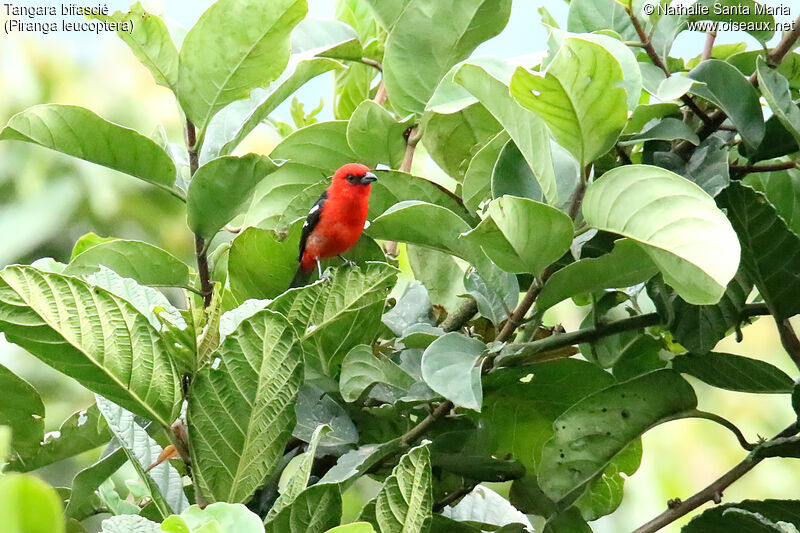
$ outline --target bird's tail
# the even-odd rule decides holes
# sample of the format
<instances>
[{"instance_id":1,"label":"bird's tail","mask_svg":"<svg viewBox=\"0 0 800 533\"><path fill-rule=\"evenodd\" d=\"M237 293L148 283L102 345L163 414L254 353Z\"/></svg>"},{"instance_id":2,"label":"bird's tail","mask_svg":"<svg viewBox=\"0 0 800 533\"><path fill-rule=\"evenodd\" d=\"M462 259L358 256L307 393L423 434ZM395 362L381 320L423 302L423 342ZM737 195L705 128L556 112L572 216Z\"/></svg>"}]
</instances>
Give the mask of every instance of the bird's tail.
<instances>
[{"instance_id":1,"label":"bird's tail","mask_svg":"<svg viewBox=\"0 0 800 533\"><path fill-rule=\"evenodd\" d=\"M313 271L304 271L301 265L297 270L297 271L290 285L290 289L291 288L301 287L307 285Z\"/></svg>"}]
</instances>

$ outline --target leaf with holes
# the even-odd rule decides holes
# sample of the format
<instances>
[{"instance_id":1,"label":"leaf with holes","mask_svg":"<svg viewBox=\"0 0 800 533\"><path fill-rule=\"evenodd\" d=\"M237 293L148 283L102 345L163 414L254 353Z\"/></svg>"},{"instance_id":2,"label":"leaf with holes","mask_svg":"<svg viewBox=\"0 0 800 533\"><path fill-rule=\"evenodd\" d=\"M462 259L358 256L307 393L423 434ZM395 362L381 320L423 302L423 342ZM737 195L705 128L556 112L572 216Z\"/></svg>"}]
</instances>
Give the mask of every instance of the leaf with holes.
<instances>
[{"instance_id":1,"label":"leaf with holes","mask_svg":"<svg viewBox=\"0 0 800 533\"><path fill-rule=\"evenodd\" d=\"M610 387L585 398L574 405L556 419L554 423L555 434L544 446L538 476L543 491L555 502L562 501L574 492L581 490L605 470L610 461L641 434L658 424L681 417L697 407L697 399L692 388L677 372L670 370L659 370Z\"/></svg>"},{"instance_id":2,"label":"leaf with holes","mask_svg":"<svg viewBox=\"0 0 800 533\"><path fill-rule=\"evenodd\" d=\"M293 328L285 318L270 310L263 310L241 322L236 330L228 335L210 362L198 372L191 384L187 416L195 481L203 495L212 501L242 502L247 500L274 473L294 424L294 404L302 374L302 352Z\"/></svg>"},{"instance_id":3,"label":"leaf with holes","mask_svg":"<svg viewBox=\"0 0 800 533\"><path fill-rule=\"evenodd\" d=\"M713 199L699 187L678 175L657 167L642 165L630 165L611 170L588 187L582 208L587 223L598 229L620 234L639 243L658 267L666 280L687 302L695 304L714 304L719 301L738 268L740 248L736 234L725 216L717 207Z\"/></svg>"},{"instance_id":4,"label":"leaf with holes","mask_svg":"<svg viewBox=\"0 0 800 533\"><path fill-rule=\"evenodd\" d=\"M618 86L623 80L622 67L615 57L603 46L577 37L570 37L565 40L542 77L520 67L516 70L510 84L510 92L520 104L536 113L547 123L557 142L572 153L583 167L612 148L627 122L627 98L625 90Z\"/></svg>"}]
</instances>

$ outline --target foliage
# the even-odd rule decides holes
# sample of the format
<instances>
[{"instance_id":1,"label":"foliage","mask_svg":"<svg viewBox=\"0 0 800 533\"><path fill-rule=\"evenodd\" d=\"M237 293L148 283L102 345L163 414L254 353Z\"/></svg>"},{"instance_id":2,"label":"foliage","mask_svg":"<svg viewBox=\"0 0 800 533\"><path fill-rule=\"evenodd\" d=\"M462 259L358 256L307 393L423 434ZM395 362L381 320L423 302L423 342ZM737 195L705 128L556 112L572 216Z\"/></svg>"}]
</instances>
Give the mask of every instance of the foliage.
<instances>
[{"instance_id":1,"label":"foliage","mask_svg":"<svg viewBox=\"0 0 800 533\"><path fill-rule=\"evenodd\" d=\"M120 38L178 105L185 138L161 129L148 136L80 106L41 102L10 117L0 139L21 155L10 164L29 165L43 148L101 166L98 177L122 184L129 175L164 209L157 221L180 235L176 243L84 234L63 263L37 252L52 234L36 228L38 219L54 225L74 210L78 198L68 183L12 214L31 222L30 242L10 235L0 261L25 263L0 269L0 334L95 395L96 403L61 422L59 435L44 436L46 405L38 389L1 365L0 381L12 399L0 405L0 512L10 533L82 531L104 513L102 532L329 532L530 531L537 519L550 532L592 531L589 523L616 511L643 455L642 435L660 424L687 417L707 418L731 430L748 453L741 464L694 498L709 502L762 459L798 456L798 424L751 445L731 421L698 409L697 388L784 395L786 407L800 405L794 376L761 359L715 351L715 344L761 314L774 318L788 356L800 366L800 343L789 320L800 312L800 191L796 157L800 134L795 34L765 52L712 48L695 60L670 57L671 45L689 20L681 15L645 14L639 2L572 0L565 30L543 9L550 50L533 61L474 57L474 50L507 27L512 0L337 0L336 21L307 18L307 0L217 0L178 43L167 21L137 4L106 19L138 23ZM345 259L326 260L319 279L292 289L302 218L340 164L356 161L376 169L366 232ZM796 500L745 501L709 509L686 524L684 531L796 531L799 524ZM104 445L103 454L59 492L29 473ZM333 120L324 120L324 104L307 113L297 94L304 84L330 70L335 73ZM244 153L243 142L262 124L270 124L280 141L268 154ZM569 300L585 319L575 332L552 326L552 308ZM346 496L355 484L375 484L374 497L347 520ZM694 509L679 502L639 532L651 532ZM441 169L421 177L413 161L421 150ZM136 476L123 491L112 478L128 462ZM276 121L273 111L288 100L296 127ZM772 34L752 31L764 43Z\"/></svg>"}]
</instances>

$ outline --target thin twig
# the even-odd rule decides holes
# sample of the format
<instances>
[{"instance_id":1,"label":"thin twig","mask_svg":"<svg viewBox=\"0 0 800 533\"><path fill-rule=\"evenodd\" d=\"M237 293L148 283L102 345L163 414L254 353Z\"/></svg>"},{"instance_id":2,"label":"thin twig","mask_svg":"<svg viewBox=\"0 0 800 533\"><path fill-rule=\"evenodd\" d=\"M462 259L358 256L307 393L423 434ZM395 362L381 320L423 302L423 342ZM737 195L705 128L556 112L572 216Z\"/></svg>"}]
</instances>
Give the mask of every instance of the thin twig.
<instances>
[{"instance_id":1,"label":"thin twig","mask_svg":"<svg viewBox=\"0 0 800 533\"><path fill-rule=\"evenodd\" d=\"M800 36L800 16L798 16L793 25L791 31L784 33L781 40L776 47L769 52L766 57L766 63L770 66L774 68L780 65L786 55L790 52Z\"/></svg>"},{"instance_id":2,"label":"thin twig","mask_svg":"<svg viewBox=\"0 0 800 533\"><path fill-rule=\"evenodd\" d=\"M800 342L794 329L788 319L780 320L776 318L775 321L783 347L794 363L800 370Z\"/></svg>"},{"instance_id":3,"label":"thin twig","mask_svg":"<svg viewBox=\"0 0 800 533\"><path fill-rule=\"evenodd\" d=\"M743 176L750 173L769 172L778 171L796 168L798 163L795 161L789 161L787 162L783 162L771 164L751 165L729 165L730 171L734 178Z\"/></svg>"},{"instance_id":4,"label":"thin twig","mask_svg":"<svg viewBox=\"0 0 800 533\"><path fill-rule=\"evenodd\" d=\"M399 170L406 173L410 173L417 144L418 144L421 139L422 133L418 126L412 126L406 133L406 150Z\"/></svg>"},{"instance_id":5,"label":"thin twig","mask_svg":"<svg viewBox=\"0 0 800 533\"><path fill-rule=\"evenodd\" d=\"M373 101L380 105L384 105L387 99L387 94L384 81L382 80L379 85L377 91L376 95Z\"/></svg>"},{"instance_id":6,"label":"thin twig","mask_svg":"<svg viewBox=\"0 0 800 533\"><path fill-rule=\"evenodd\" d=\"M717 503L721 501L723 491L733 483L755 467L764 458L758 456L759 445L747 457L719 478L689 498L683 501L672 500L669 508L656 518L636 529L633 533L652 533L659 530L709 501ZM798 426L796 421L765 444L780 438L790 437L798 432Z\"/></svg>"},{"instance_id":7,"label":"thin twig","mask_svg":"<svg viewBox=\"0 0 800 533\"><path fill-rule=\"evenodd\" d=\"M441 511L449 505L462 497L467 495L472 492L479 483L476 481L467 484L456 489L449 493L433 505L433 512L437 513Z\"/></svg>"},{"instance_id":8,"label":"thin twig","mask_svg":"<svg viewBox=\"0 0 800 533\"><path fill-rule=\"evenodd\" d=\"M477 303L473 297L467 297L460 307L446 317L440 326L445 332L452 332L461 329L478 311Z\"/></svg>"},{"instance_id":9,"label":"thin twig","mask_svg":"<svg viewBox=\"0 0 800 533\"><path fill-rule=\"evenodd\" d=\"M710 59L712 55L714 43L717 36L717 32L712 30L706 32L706 39L703 51L701 57L703 61Z\"/></svg>"},{"instance_id":10,"label":"thin twig","mask_svg":"<svg viewBox=\"0 0 800 533\"><path fill-rule=\"evenodd\" d=\"M207 248L208 244L199 234L195 234L195 251L199 277L201 285L200 290L203 300L204 308L207 308L211 303L213 292L213 286L211 282L207 254ZM193 123L187 117L186 124L186 141L190 165L190 174L192 178L199 167L199 160L197 148L197 140L196 129Z\"/></svg>"},{"instance_id":11,"label":"thin twig","mask_svg":"<svg viewBox=\"0 0 800 533\"><path fill-rule=\"evenodd\" d=\"M381 72L383 70L381 62L365 57L363 57L359 60L364 64L370 66L376 69Z\"/></svg>"}]
</instances>

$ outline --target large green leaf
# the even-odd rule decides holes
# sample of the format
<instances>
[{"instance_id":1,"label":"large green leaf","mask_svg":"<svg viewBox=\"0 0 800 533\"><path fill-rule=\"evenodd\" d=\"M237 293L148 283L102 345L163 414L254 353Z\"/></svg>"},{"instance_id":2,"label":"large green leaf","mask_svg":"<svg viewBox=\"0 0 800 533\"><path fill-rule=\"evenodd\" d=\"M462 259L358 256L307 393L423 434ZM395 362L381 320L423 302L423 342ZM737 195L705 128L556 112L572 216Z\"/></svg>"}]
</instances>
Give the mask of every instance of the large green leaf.
<instances>
[{"instance_id":1,"label":"large green leaf","mask_svg":"<svg viewBox=\"0 0 800 533\"><path fill-rule=\"evenodd\" d=\"M800 500L776 500L770 499L761 501L749 500L721 505L708 509L701 514L695 517L681 529L681 533L727 533L735 531L737 533L790 533L800 526Z\"/></svg>"},{"instance_id":2,"label":"large green leaf","mask_svg":"<svg viewBox=\"0 0 800 533\"><path fill-rule=\"evenodd\" d=\"M33 455L37 452L44 435L44 420L45 410L44 405L37 391L29 383L12 372L4 366L0 364L0 387L3 391L6 399L0 406L0 426L10 427L12 432L12 452L21 457ZM0 457L0 461L5 461L6 457Z\"/></svg>"},{"instance_id":3,"label":"large green leaf","mask_svg":"<svg viewBox=\"0 0 800 533\"><path fill-rule=\"evenodd\" d=\"M307 8L306 0L277 0L266 2L255 0L220 0L212 5L200 18L185 37L180 52L180 63L178 83L178 94L181 106L190 120L197 126L202 134L215 114L230 103L248 97L250 90L264 86L278 77L286 66L290 55L289 36L295 25L306 16Z\"/></svg>"},{"instance_id":4,"label":"large green leaf","mask_svg":"<svg viewBox=\"0 0 800 533\"><path fill-rule=\"evenodd\" d=\"M313 368L331 376L347 353L357 344L371 344L381 327L380 319L386 297L396 278L397 270L385 263L368 263L362 267L337 269L330 278L302 288L290 290L277 298L269 305L269 309L284 315L297 330L299 340L305 349L306 361Z\"/></svg>"},{"instance_id":5,"label":"large green leaf","mask_svg":"<svg viewBox=\"0 0 800 533\"><path fill-rule=\"evenodd\" d=\"M273 518L265 523L265 533L322 533L339 524L341 520L342 506L342 499L339 486L335 484L319 484L310 487L301 492L293 503L283 509Z\"/></svg>"},{"instance_id":6,"label":"large green leaf","mask_svg":"<svg viewBox=\"0 0 800 533\"><path fill-rule=\"evenodd\" d=\"M285 72L267 88L257 88L252 91L249 98L231 103L214 116L208 127L204 141L200 159L203 164L216 157L231 154L242 141L284 101L308 81L328 71L343 69L342 64L332 59L324 58L308 58L292 57Z\"/></svg>"},{"instance_id":7,"label":"large green leaf","mask_svg":"<svg viewBox=\"0 0 800 533\"><path fill-rule=\"evenodd\" d=\"M123 448L129 460L147 487L151 497L162 519L174 513L179 513L189 507L189 503L184 493L181 475L167 460L147 471L148 466L155 464L163 450L137 421L132 413L100 396L96 396L97 405L115 438Z\"/></svg>"},{"instance_id":8,"label":"large green leaf","mask_svg":"<svg viewBox=\"0 0 800 533\"><path fill-rule=\"evenodd\" d=\"M168 533L226 533L230 532L243 533L263 533L264 529L260 517L248 509L245 505L238 503L215 502L201 509L198 505L193 505L178 515L171 516L161 524L161 531Z\"/></svg>"},{"instance_id":9,"label":"large green leaf","mask_svg":"<svg viewBox=\"0 0 800 533\"><path fill-rule=\"evenodd\" d=\"M485 67L466 63L455 74L455 81L463 86L481 102L500 123L507 132L525 158L538 181L548 203L558 205L569 199L571 192L561 191L555 176L550 148L550 135L545 122L534 113L521 106L509 93L509 78L499 77L501 73L498 69L489 70Z\"/></svg>"},{"instance_id":10,"label":"large green leaf","mask_svg":"<svg viewBox=\"0 0 800 533\"><path fill-rule=\"evenodd\" d=\"M115 239L92 246L74 257L63 273L70 275L85 275L99 271L103 267L110 269L122 277L134 279L143 285L185 287L190 285L190 273L187 265L167 251L145 242L130 240Z\"/></svg>"},{"instance_id":11,"label":"large green leaf","mask_svg":"<svg viewBox=\"0 0 800 533\"><path fill-rule=\"evenodd\" d=\"M612 30L621 36L626 41L637 41L638 36L626 12L623 4L614 0L575 0L570 3L567 25L567 29L571 32L582 33L589 33L600 30Z\"/></svg>"},{"instance_id":12,"label":"large green leaf","mask_svg":"<svg viewBox=\"0 0 800 533\"><path fill-rule=\"evenodd\" d=\"M632 286L647 280L657 273L657 268L644 250L634 242L628 239L619 239L610 253L598 257L581 259L555 272L544 285L536 301L536 308L539 313L570 297L609 288L622 288Z\"/></svg>"},{"instance_id":13,"label":"large green leaf","mask_svg":"<svg viewBox=\"0 0 800 533\"><path fill-rule=\"evenodd\" d=\"M122 447L117 448L103 456L96 462L78 472L72 481L70 494L65 510L65 514L68 518L82 520L94 514L98 498L95 493L105 481L128 461L128 457Z\"/></svg>"},{"instance_id":14,"label":"large green leaf","mask_svg":"<svg viewBox=\"0 0 800 533\"><path fill-rule=\"evenodd\" d=\"M404 390L414 384L416 380L407 373L395 363L381 354L374 355L369 345L358 345L348 352L343 361L339 382L339 386L343 399L347 402L354 402L368 389L375 384L384 384Z\"/></svg>"},{"instance_id":15,"label":"large green leaf","mask_svg":"<svg viewBox=\"0 0 800 533\"><path fill-rule=\"evenodd\" d=\"M279 479L278 488L279 496L272 505L266 517L265 522L272 520L281 511L293 503L309 484L309 480L319 442L324 432L330 432L330 426L321 425L316 427L311 437L308 447L305 452L292 458L283 470Z\"/></svg>"},{"instance_id":16,"label":"large green leaf","mask_svg":"<svg viewBox=\"0 0 800 533\"><path fill-rule=\"evenodd\" d=\"M575 505L581 512L582 517L589 522L612 513L619 507L623 499L625 478L623 474L628 477L635 473L641 464L642 454L642 444L640 439L634 441L615 457L609 464L600 476L596 477L581 497L576 501Z\"/></svg>"},{"instance_id":17,"label":"large green leaf","mask_svg":"<svg viewBox=\"0 0 800 533\"><path fill-rule=\"evenodd\" d=\"M479 411L482 405L481 372L481 366L476 364L486 349L486 345L478 339L471 338L457 332L452 332L438 338L427 347L423 355L421 364L423 380L432 389L459 406Z\"/></svg>"},{"instance_id":18,"label":"large green leaf","mask_svg":"<svg viewBox=\"0 0 800 533\"><path fill-rule=\"evenodd\" d=\"M355 29L348 24L339 20L322 19L309 17L301 21L294 29L291 36L292 54L314 55L322 57L346 60L359 61L364 57L364 52Z\"/></svg>"},{"instance_id":19,"label":"large green leaf","mask_svg":"<svg viewBox=\"0 0 800 533\"><path fill-rule=\"evenodd\" d=\"M215 159L200 167L193 176L189 186L187 197L188 225L195 233L207 239L212 238L220 229L240 212L242 206L249 198L256 185L279 167L267 157L254 154L249 154L242 157L226 156Z\"/></svg>"},{"instance_id":20,"label":"large green leaf","mask_svg":"<svg viewBox=\"0 0 800 533\"><path fill-rule=\"evenodd\" d=\"M788 318L800 312L800 238L788 228L785 222L765 198L763 194L737 182L733 182L720 196L720 203L727 208L728 216L737 232L742 245L742 266L746 274L755 284L773 314L779 320Z\"/></svg>"},{"instance_id":21,"label":"large green leaf","mask_svg":"<svg viewBox=\"0 0 800 533\"><path fill-rule=\"evenodd\" d=\"M431 520L432 512L432 481L430 453L427 445L422 445L414 448L404 455L385 482L375 501L375 514L381 533L421 533L427 531Z\"/></svg>"},{"instance_id":22,"label":"large green leaf","mask_svg":"<svg viewBox=\"0 0 800 533\"><path fill-rule=\"evenodd\" d=\"M384 79L391 105L402 114L411 113L422 113L439 82L453 65L467 58L479 44L498 34L507 24L511 9L511 0L442 0L432 3L425 0L411 0L399 16L389 35L384 58ZM420 62L421 57L429 58Z\"/></svg>"},{"instance_id":23,"label":"large green leaf","mask_svg":"<svg viewBox=\"0 0 800 533\"><path fill-rule=\"evenodd\" d=\"M498 133L502 128L489 111L481 103L475 103L452 114L426 113L424 120L422 141L433 161L451 177L459 181L463 179L471 159L475 152Z\"/></svg>"},{"instance_id":24,"label":"large green leaf","mask_svg":"<svg viewBox=\"0 0 800 533\"><path fill-rule=\"evenodd\" d=\"M612 376L590 362L573 359L566 359L532 365L524 368L501 369L490 373L484 378L484 406L479 418L493 431L494 456L504 456L510 454L525 466L529 474L535 473L541 461L542 446L553 434L553 421L569 407L580 400L614 383ZM569 381L570 386L564 386Z\"/></svg>"},{"instance_id":25,"label":"large green leaf","mask_svg":"<svg viewBox=\"0 0 800 533\"><path fill-rule=\"evenodd\" d=\"M800 143L800 111L793 100L788 80L779 72L768 67L764 59L759 56L756 70L758 77L759 89L775 115L784 127L788 130L798 143Z\"/></svg>"},{"instance_id":26,"label":"large green leaf","mask_svg":"<svg viewBox=\"0 0 800 533\"><path fill-rule=\"evenodd\" d=\"M347 139L350 146L360 159L365 161L371 168L380 163L385 164L393 168L399 168L403 160L406 149L405 130L412 125L408 122L399 122L382 106L371 100L366 100L357 107L350 118L347 129Z\"/></svg>"},{"instance_id":27,"label":"large green leaf","mask_svg":"<svg viewBox=\"0 0 800 533\"><path fill-rule=\"evenodd\" d=\"M231 293L240 302L253 298L275 298L288 288L296 272L298 263L298 246L301 226L297 224L292 227L291 233L282 240L274 231L250 227L238 234L231 244L228 261L228 277Z\"/></svg>"},{"instance_id":28,"label":"large green leaf","mask_svg":"<svg viewBox=\"0 0 800 533\"><path fill-rule=\"evenodd\" d=\"M491 178L491 195L494 200L505 195L525 198L539 202L543 201L543 196L540 186L523 156L514 142L509 140L501 151L492 171Z\"/></svg>"},{"instance_id":29,"label":"large green leaf","mask_svg":"<svg viewBox=\"0 0 800 533\"><path fill-rule=\"evenodd\" d=\"M557 142L572 153L583 167L611 149L627 123L627 94L619 85L623 80L622 67L615 57L603 46L577 37L570 37L565 40L542 77L520 67L513 75L510 86L511 93L519 103L538 114L548 125Z\"/></svg>"},{"instance_id":30,"label":"large green leaf","mask_svg":"<svg viewBox=\"0 0 800 533\"><path fill-rule=\"evenodd\" d=\"M373 183L369 203L369 218L371 219L380 215L397 203L409 200L419 200L444 207L455 213L468 222L474 219L466 210L457 196L441 186L424 178L397 171L382 170L375 172L379 180Z\"/></svg>"},{"instance_id":31,"label":"large green leaf","mask_svg":"<svg viewBox=\"0 0 800 533\"><path fill-rule=\"evenodd\" d=\"M506 146L510 138L506 131L502 131L492 138L477 151L470 161L462 182L462 198L465 206L472 212L477 211L483 201L491 197L491 186L493 171L501 153Z\"/></svg>"},{"instance_id":32,"label":"large green leaf","mask_svg":"<svg viewBox=\"0 0 800 533\"><path fill-rule=\"evenodd\" d=\"M58 493L45 482L34 476L22 474L10 474L0 478L0 514L3 518L3 533L64 533L65 529Z\"/></svg>"},{"instance_id":33,"label":"large green leaf","mask_svg":"<svg viewBox=\"0 0 800 533\"><path fill-rule=\"evenodd\" d=\"M742 182L763 193L768 201L775 209L778 215L783 218L792 232L800 236L800 170L791 169L783 171L750 174Z\"/></svg>"},{"instance_id":34,"label":"large green leaf","mask_svg":"<svg viewBox=\"0 0 800 533\"><path fill-rule=\"evenodd\" d=\"M173 421L180 406L181 389L179 378L165 342L145 317L126 301L99 287L93 287L78 279L56 274L40 272L32 268L16 266L0 270L0 327L9 341L21 346L51 366L75 379L89 389L140 415L167 426Z\"/></svg>"},{"instance_id":35,"label":"large green leaf","mask_svg":"<svg viewBox=\"0 0 800 533\"><path fill-rule=\"evenodd\" d=\"M488 216L474 229L465 234L463 238L482 249L500 268L509 272L538 274L568 251L573 238L573 223L569 216L551 206L528 199L509 196L504 196L491 202L488 207Z\"/></svg>"},{"instance_id":36,"label":"large green leaf","mask_svg":"<svg viewBox=\"0 0 800 533\"><path fill-rule=\"evenodd\" d=\"M553 436L545 445L542 452L542 463L539 469L539 478L543 491L557 503L584 486L603 472L610 461L628 445L651 427L683 415L697 407L697 399L692 388L678 373L671 370L659 370L600 391L578 402L556 419L553 426L555 431Z\"/></svg>"},{"instance_id":37,"label":"large green leaf","mask_svg":"<svg viewBox=\"0 0 800 533\"><path fill-rule=\"evenodd\" d=\"M130 7L129 12L118 11L108 16L91 16L100 20L121 23L126 22L130 24L132 31L117 31L117 35L126 43L139 61L149 70L157 84L174 90L178 79L178 51L170 35L165 21L159 16L147 12L139 1Z\"/></svg>"},{"instance_id":38,"label":"large green leaf","mask_svg":"<svg viewBox=\"0 0 800 533\"><path fill-rule=\"evenodd\" d=\"M766 362L732 354L711 352L703 355L687 354L672 359L672 368L682 373L689 374L714 387L741 392L760 393L791 393L794 386L793 379L776 367Z\"/></svg>"},{"instance_id":39,"label":"large green leaf","mask_svg":"<svg viewBox=\"0 0 800 533\"><path fill-rule=\"evenodd\" d=\"M660 269L665 279L687 302L695 304L713 304L719 301L738 268L739 242L730 224L711 197L696 185L670 171L646 165L630 165L611 170L589 186L583 204L583 213L587 222L595 228L620 234L638 242Z\"/></svg>"},{"instance_id":40,"label":"large green leaf","mask_svg":"<svg viewBox=\"0 0 800 533\"><path fill-rule=\"evenodd\" d=\"M111 517L102 521L102 533L161 533L161 529L160 524L151 521L141 516L125 514Z\"/></svg>"},{"instance_id":41,"label":"large green leaf","mask_svg":"<svg viewBox=\"0 0 800 533\"><path fill-rule=\"evenodd\" d=\"M104 419L100 414L94 403L91 407L78 411L65 420L56 431L49 433L42 441L33 454L10 462L6 469L23 472L32 471L62 460L96 448L108 442L112 436Z\"/></svg>"},{"instance_id":42,"label":"large green leaf","mask_svg":"<svg viewBox=\"0 0 800 533\"><path fill-rule=\"evenodd\" d=\"M691 78L705 85L695 85L690 89L691 93L707 100L722 110L736 127L748 149L755 150L759 145L764 135L765 127L758 92L739 70L724 61L715 59L711 59L702 62L687 75Z\"/></svg>"},{"instance_id":43,"label":"large green leaf","mask_svg":"<svg viewBox=\"0 0 800 533\"><path fill-rule=\"evenodd\" d=\"M293 329L286 319L274 312L263 310L242 322L234 332L227 336L210 363L199 371L191 384L187 417L192 447L193 470L198 490L211 501L246 502L258 488L275 472L294 424L294 402L302 377L302 352Z\"/></svg>"},{"instance_id":44,"label":"large green leaf","mask_svg":"<svg viewBox=\"0 0 800 533\"><path fill-rule=\"evenodd\" d=\"M168 154L155 142L133 130L107 121L84 107L57 104L45 104L32 107L13 116L0 134L0 140L16 140L32 143L107 167L136 177L174 193L173 185L176 177L176 168Z\"/></svg>"}]
</instances>

